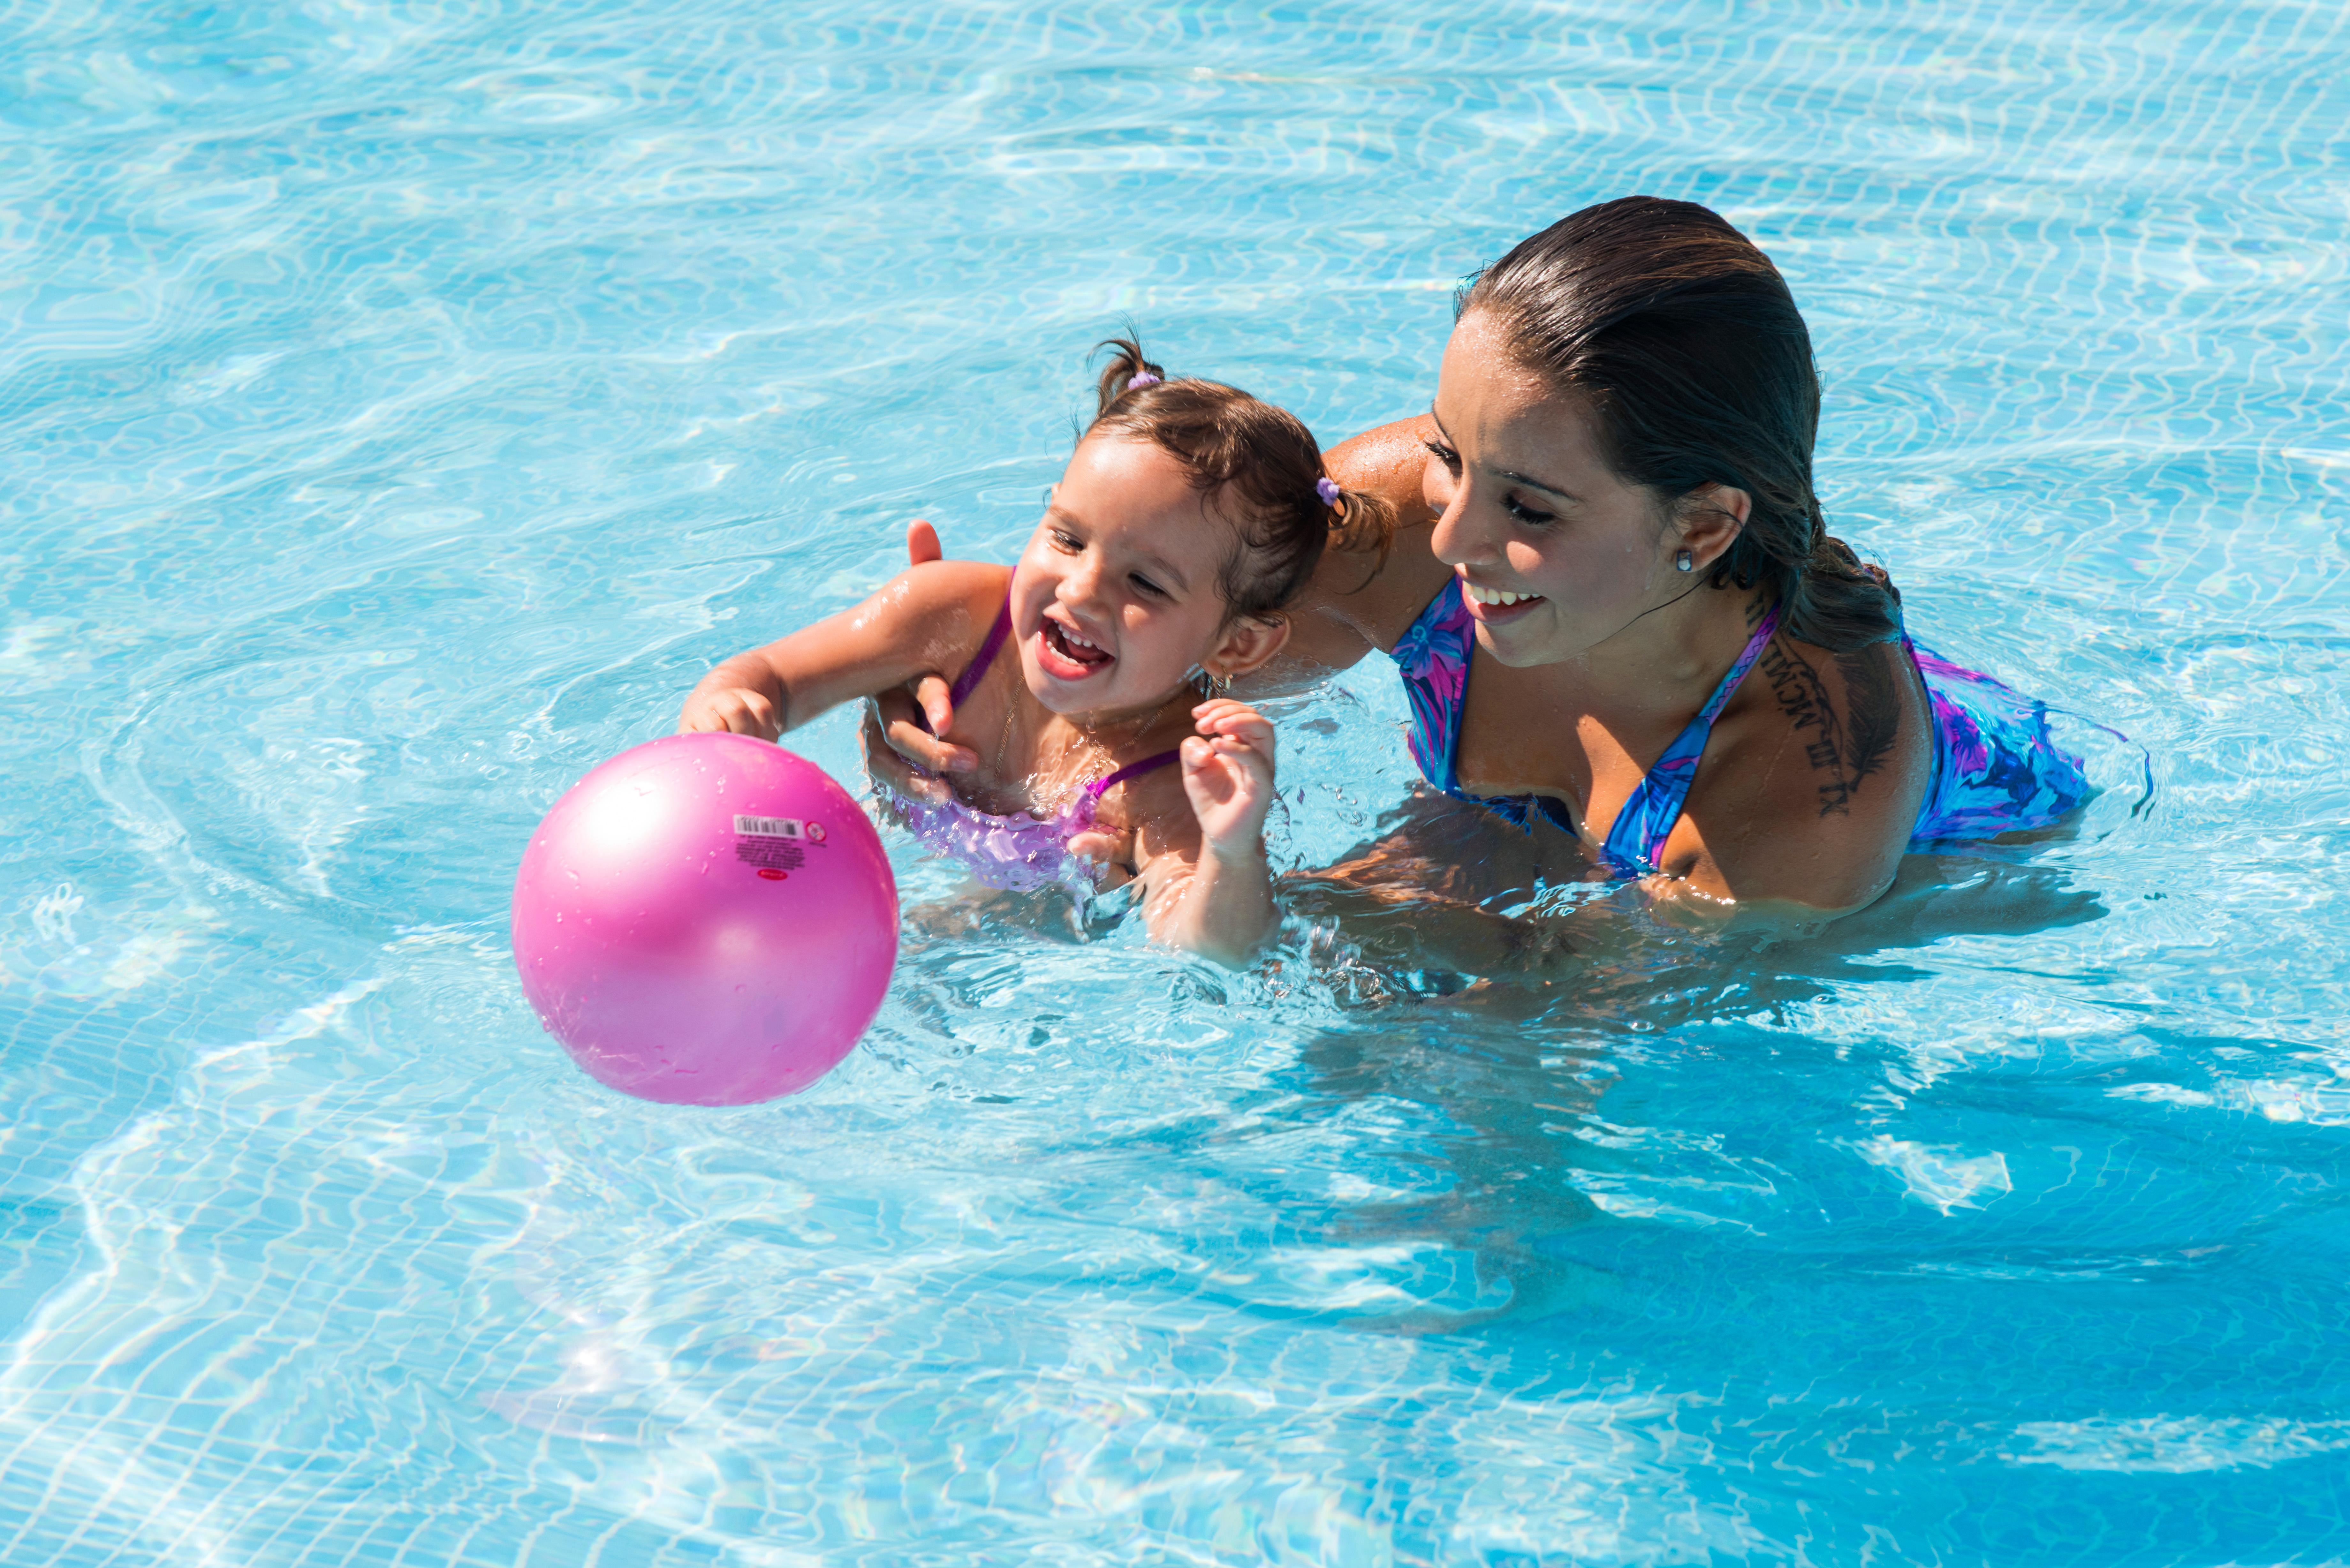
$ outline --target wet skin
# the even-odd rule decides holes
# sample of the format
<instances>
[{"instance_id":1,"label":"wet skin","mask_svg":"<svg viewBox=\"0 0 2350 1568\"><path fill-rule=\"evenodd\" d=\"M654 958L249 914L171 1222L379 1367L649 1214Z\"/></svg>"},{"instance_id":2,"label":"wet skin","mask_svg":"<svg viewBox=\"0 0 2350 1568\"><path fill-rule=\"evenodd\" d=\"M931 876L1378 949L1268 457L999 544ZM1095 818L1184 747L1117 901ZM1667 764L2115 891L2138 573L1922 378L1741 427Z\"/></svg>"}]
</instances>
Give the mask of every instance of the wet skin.
<instances>
[{"instance_id":1,"label":"wet skin","mask_svg":"<svg viewBox=\"0 0 2350 1568\"><path fill-rule=\"evenodd\" d=\"M1587 847L1602 843L1633 788L1709 697L1769 608L1758 591L1711 586L1710 571L1744 527L1752 498L1724 484L1665 497L1621 480L1604 460L1589 409L1512 361L1492 324L1473 311L1455 327L1430 411L1357 436L1327 454L1328 472L1348 489L1378 493L1396 508L1400 525L1384 562L1333 550L1289 615L1284 653L1244 690L1257 694L1306 684L1394 645L1452 576L1461 579L1477 627L1456 759L1461 784L1471 794L1544 794L1564 802ZM1922 684L1895 643L1835 654L1780 629L1717 721L1682 813L1645 886L1659 902L1703 921L1806 925L1868 905L1891 884L1929 780L1929 725ZM911 722L913 701L889 702L868 737L878 776L895 784L907 771L879 756L890 748L935 768L944 753ZM936 535L919 524L909 540L918 559L937 552ZM939 708L944 682L922 682L925 704Z\"/></svg>"},{"instance_id":2,"label":"wet skin","mask_svg":"<svg viewBox=\"0 0 2350 1568\"><path fill-rule=\"evenodd\" d=\"M1393 646L1451 574L1461 578L1478 625L1457 761L1461 784L1472 794L1546 794L1565 802L1589 844L1601 841L1638 781L1710 695L1768 608L1758 591L1709 586L1709 568L1733 543L1752 506L1745 493L1721 485L1667 498L1622 482L1602 457L1589 410L1509 360L1490 324L1473 312L1454 331L1430 414L1375 430L1332 452L1329 464L1343 484L1385 494L1404 520L1387 568L1370 576L1347 556L1327 559L1292 634L1292 674L1343 665ZM1656 892L1818 916L1866 906L1890 884L1928 783L1928 730L1922 689L1895 644L1835 655L1780 630L1718 720L1682 816L1664 847ZM1475 600L1527 595L1513 604ZM1676 569L1683 548L1694 569Z\"/></svg>"}]
</instances>

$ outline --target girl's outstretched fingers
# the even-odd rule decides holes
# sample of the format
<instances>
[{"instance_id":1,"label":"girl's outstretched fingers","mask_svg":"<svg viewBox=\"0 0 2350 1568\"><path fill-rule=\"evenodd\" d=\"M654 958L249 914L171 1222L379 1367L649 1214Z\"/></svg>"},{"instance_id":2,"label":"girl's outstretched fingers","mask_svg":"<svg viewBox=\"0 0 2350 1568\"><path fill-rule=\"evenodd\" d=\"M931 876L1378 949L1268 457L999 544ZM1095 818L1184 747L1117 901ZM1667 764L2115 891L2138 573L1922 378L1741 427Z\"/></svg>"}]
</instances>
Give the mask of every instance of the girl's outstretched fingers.
<instances>
[{"instance_id":1,"label":"girl's outstretched fingers","mask_svg":"<svg viewBox=\"0 0 2350 1568\"><path fill-rule=\"evenodd\" d=\"M1200 734L1185 740L1180 749L1184 784L1208 847L1225 853L1256 847L1274 789L1274 733L1272 724L1243 702L1217 698L1193 710Z\"/></svg>"}]
</instances>

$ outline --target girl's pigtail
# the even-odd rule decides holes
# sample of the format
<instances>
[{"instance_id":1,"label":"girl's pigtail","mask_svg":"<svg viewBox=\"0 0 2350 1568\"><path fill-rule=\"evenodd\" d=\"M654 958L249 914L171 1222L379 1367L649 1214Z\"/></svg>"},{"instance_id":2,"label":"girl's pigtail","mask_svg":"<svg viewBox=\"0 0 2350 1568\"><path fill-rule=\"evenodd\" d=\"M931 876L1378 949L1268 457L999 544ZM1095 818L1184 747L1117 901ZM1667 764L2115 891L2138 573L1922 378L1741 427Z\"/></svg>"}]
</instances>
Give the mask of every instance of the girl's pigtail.
<instances>
[{"instance_id":1,"label":"girl's pigtail","mask_svg":"<svg viewBox=\"0 0 2350 1568\"><path fill-rule=\"evenodd\" d=\"M1161 383L1165 379L1162 368L1147 359L1138 340L1131 337L1115 337L1097 345L1097 349L1112 349L1112 358L1099 378L1097 389L1097 416L1107 413L1113 405L1133 389Z\"/></svg>"},{"instance_id":2,"label":"girl's pigtail","mask_svg":"<svg viewBox=\"0 0 2350 1568\"><path fill-rule=\"evenodd\" d=\"M1377 558L1368 576L1374 576L1386 566L1398 522L1396 510L1385 498L1375 493L1344 488L1326 477L1318 482L1317 492L1330 510L1329 545L1345 554L1375 554Z\"/></svg>"}]
</instances>

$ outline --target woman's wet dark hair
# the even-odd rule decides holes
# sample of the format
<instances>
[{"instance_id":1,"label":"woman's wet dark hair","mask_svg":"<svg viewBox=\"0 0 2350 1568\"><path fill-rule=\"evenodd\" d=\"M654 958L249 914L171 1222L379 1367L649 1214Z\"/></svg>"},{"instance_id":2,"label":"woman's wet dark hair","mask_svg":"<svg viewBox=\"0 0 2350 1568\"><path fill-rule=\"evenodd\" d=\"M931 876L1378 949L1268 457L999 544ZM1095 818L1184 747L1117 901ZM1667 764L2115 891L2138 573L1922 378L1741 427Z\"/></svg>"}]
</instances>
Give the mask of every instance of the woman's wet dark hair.
<instances>
[{"instance_id":1,"label":"woman's wet dark hair","mask_svg":"<svg viewBox=\"0 0 2350 1568\"><path fill-rule=\"evenodd\" d=\"M1169 379L1132 337L1118 337L1097 346L1113 353L1099 379L1097 414L1085 432L1147 441L1179 460L1201 494L1217 497L1239 531L1239 545L1221 573L1220 588L1230 616L1268 616L1291 604L1311 578L1326 545L1347 551L1378 551L1382 561L1393 530L1394 514L1381 498L1327 485L1336 500L1325 500L1326 469L1315 438L1295 416L1229 385L1191 378Z\"/></svg>"},{"instance_id":2,"label":"woman's wet dark hair","mask_svg":"<svg viewBox=\"0 0 2350 1568\"><path fill-rule=\"evenodd\" d=\"M1648 488L1669 509L1709 483L1742 489L1753 498L1746 525L1710 575L1713 586L1766 587L1782 607L1782 623L1794 638L1839 652L1900 635L1899 595L1880 567L1862 563L1847 545L1827 534L1811 469L1821 398L1808 331L1784 280L1764 254L1718 213L1694 203L1637 195L1583 209L1524 241L1468 281L1456 300L1456 314L1482 313L1503 332L1511 358L1594 409L1603 451L1619 478Z\"/></svg>"}]
</instances>

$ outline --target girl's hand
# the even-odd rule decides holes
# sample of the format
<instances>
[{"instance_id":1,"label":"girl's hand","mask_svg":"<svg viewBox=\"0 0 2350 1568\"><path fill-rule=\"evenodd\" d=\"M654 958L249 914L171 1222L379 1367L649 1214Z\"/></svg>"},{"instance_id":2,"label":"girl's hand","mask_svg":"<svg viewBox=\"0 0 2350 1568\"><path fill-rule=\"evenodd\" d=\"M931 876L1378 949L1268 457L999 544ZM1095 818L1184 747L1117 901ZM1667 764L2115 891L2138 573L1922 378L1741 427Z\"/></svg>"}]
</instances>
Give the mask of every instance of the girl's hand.
<instances>
[{"instance_id":1,"label":"girl's hand","mask_svg":"<svg viewBox=\"0 0 2350 1568\"><path fill-rule=\"evenodd\" d=\"M774 701L764 693L746 687L717 686L696 689L684 705L677 732L733 732L769 741L776 741L781 732L781 717Z\"/></svg>"},{"instance_id":2,"label":"girl's hand","mask_svg":"<svg viewBox=\"0 0 2350 1568\"><path fill-rule=\"evenodd\" d=\"M1262 827L1274 795L1275 740L1273 724L1245 704L1225 697L1200 704L1192 710L1200 734L1183 741L1180 751L1184 784L1201 830L1204 847L1225 857L1261 850Z\"/></svg>"}]
</instances>

